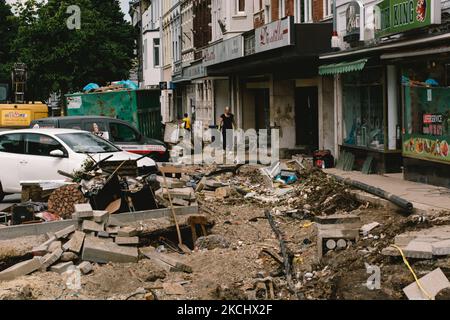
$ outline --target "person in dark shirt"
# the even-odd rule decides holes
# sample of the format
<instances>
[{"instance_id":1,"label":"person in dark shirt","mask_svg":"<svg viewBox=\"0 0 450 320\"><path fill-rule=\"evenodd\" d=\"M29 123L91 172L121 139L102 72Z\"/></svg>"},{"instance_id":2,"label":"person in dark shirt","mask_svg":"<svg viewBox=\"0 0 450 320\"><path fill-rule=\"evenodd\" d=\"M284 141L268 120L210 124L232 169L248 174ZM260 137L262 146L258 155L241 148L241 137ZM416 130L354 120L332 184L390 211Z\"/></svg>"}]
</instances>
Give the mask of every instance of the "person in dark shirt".
<instances>
[{"instance_id":1,"label":"person in dark shirt","mask_svg":"<svg viewBox=\"0 0 450 320\"><path fill-rule=\"evenodd\" d=\"M225 113L221 115L219 128L221 129L223 141L223 149L227 151L227 146L231 151L231 146L232 145L228 146L227 141L227 130L233 130L236 128L236 124L234 116L231 112L229 107L225 107Z\"/></svg>"}]
</instances>

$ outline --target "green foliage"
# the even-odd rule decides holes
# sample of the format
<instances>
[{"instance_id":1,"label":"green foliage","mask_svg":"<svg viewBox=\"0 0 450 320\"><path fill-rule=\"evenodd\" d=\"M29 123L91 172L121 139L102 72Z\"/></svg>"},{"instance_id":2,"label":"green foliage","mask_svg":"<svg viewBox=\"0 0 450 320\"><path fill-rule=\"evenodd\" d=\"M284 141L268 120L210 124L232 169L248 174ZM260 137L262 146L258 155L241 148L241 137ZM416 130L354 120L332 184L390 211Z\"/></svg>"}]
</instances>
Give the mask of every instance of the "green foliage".
<instances>
[{"instance_id":1,"label":"green foliage","mask_svg":"<svg viewBox=\"0 0 450 320\"><path fill-rule=\"evenodd\" d=\"M18 4L19 20L18 34L14 44L14 50L18 60L27 64L29 72L28 91L29 97L38 100L46 99L51 92L61 91L62 94L79 90L89 82L104 84L111 81L120 80L128 78L134 56L134 28L124 20L118 0L48 0L47 4L34 0L27 0L22 4ZM70 30L67 26L67 21L70 16L67 12L67 8L72 5L78 5L81 10L81 29Z\"/></svg>"},{"instance_id":2,"label":"green foliage","mask_svg":"<svg viewBox=\"0 0 450 320\"><path fill-rule=\"evenodd\" d=\"M7 4L5 0L0 0L0 82L10 83L11 66L14 58L11 51L12 42L13 42L16 36L17 30L17 20L15 16L11 13L11 7Z\"/></svg>"}]
</instances>

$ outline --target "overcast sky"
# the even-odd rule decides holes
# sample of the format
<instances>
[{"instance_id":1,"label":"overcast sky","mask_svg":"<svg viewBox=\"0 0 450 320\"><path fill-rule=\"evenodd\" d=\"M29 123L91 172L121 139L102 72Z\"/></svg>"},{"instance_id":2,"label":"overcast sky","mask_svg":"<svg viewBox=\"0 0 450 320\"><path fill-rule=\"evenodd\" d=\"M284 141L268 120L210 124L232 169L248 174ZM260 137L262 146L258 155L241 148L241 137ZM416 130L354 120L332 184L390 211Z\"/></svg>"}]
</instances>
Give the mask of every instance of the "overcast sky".
<instances>
[{"instance_id":1,"label":"overcast sky","mask_svg":"<svg viewBox=\"0 0 450 320\"><path fill-rule=\"evenodd\" d=\"M125 18L128 20L130 20L130 18L128 14L129 8L129 0L120 0L121 4L122 10L125 14ZM14 3L18 0L6 0L6 2L10 3ZM20 0L22 1L24 0Z\"/></svg>"}]
</instances>

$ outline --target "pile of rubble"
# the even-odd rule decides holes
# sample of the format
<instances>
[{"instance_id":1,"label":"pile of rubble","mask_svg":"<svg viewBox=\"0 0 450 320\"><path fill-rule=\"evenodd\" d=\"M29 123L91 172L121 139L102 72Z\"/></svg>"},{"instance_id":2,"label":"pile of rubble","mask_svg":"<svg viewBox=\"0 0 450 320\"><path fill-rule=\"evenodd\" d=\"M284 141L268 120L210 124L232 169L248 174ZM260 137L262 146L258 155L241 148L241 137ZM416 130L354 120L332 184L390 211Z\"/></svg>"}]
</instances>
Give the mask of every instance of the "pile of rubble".
<instances>
[{"instance_id":1,"label":"pile of rubble","mask_svg":"<svg viewBox=\"0 0 450 320\"><path fill-rule=\"evenodd\" d=\"M73 217L76 223L54 233L47 234L48 240L32 249L33 259L22 262L0 272L0 281L8 281L38 271L49 271L61 274L78 270L83 274L89 274L93 269L93 263L101 264L112 263L136 263L140 259L139 250L140 240L139 235L144 231L142 227L125 226L106 211L96 211L88 204L76 204ZM161 266L166 266L168 270L180 269L184 272L192 272L190 267L178 261L169 260L150 247L142 250L141 256L156 260Z\"/></svg>"}]
</instances>

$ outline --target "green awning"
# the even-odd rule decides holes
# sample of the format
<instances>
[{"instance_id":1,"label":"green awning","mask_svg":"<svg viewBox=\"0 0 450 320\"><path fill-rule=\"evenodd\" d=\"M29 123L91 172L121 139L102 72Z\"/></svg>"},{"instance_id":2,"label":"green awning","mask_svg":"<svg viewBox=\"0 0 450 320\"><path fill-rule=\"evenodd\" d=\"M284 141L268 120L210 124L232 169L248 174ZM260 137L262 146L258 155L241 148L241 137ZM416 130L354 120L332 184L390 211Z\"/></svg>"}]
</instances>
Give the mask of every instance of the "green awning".
<instances>
[{"instance_id":1,"label":"green awning","mask_svg":"<svg viewBox=\"0 0 450 320\"><path fill-rule=\"evenodd\" d=\"M363 59L359 60L350 62L344 62L335 64L325 65L319 67L319 75L332 75L346 73L359 71L363 70L365 66L368 61L368 59Z\"/></svg>"}]
</instances>

